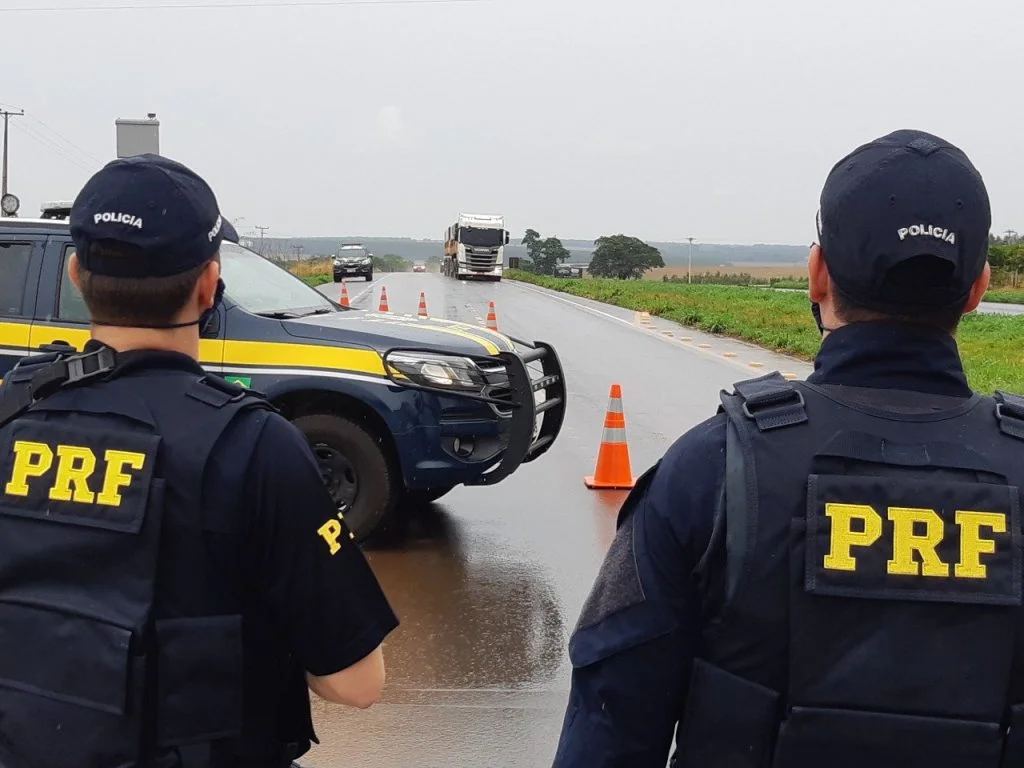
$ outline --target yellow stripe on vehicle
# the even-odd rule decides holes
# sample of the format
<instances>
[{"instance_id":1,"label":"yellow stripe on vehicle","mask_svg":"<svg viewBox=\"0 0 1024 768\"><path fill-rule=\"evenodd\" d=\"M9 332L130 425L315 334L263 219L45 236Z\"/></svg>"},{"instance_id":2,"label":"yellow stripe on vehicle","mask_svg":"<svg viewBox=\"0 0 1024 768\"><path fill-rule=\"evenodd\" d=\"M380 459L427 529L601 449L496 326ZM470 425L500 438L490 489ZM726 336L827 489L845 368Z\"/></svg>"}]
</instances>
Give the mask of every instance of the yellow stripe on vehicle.
<instances>
[{"instance_id":1,"label":"yellow stripe on vehicle","mask_svg":"<svg viewBox=\"0 0 1024 768\"><path fill-rule=\"evenodd\" d=\"M405 318L400 316L393 316L389 317L382 313L366 315L364 319L385 324L392 324L413 327L425 327L429 330L444 334L454 335L474 342L483 347L489 355L496 355L500 351L499 347L476 331L485 331L489 336L494 334L488 330L474 328L472 334L468 329L458 328L438 327L443 324L465 325L456 321L442 320L438 318L429 318L429 320L422 320L416 317Z\"/></svg>"},{"instance_id":2,"label":"yellow stripe on vehicle","mask_svg":"<svg viewBox=\"0 0 1024 768\"><path fill-rule=\"evenodd\" d=\"M382 376L386 375L381 356L373 350L347 348L335 346L272 342L228 340L224 344L223 365L291 366L351 371Z\"/></svg>"},{"instance_id":3,"label":"yellow stripe on vehicle","mask_svg":"<svg viewBox=\"0 0 1024 768\"><path fill-rule=\"evenodd\" d=\"M499 331L494 331L485 327L469 326L473 328L474 334L478 334L482 337L485 336L497 340L504 351L515 351L515 346L509 337ZM438 323L469 325L459 321L455 321L438 318L432 318L430 319Z\"/></svg>"},{"instance_id":4,"label":"yellow stripe on vehicle","mask_svg":"<svg viewBox=\"0 0 1024 768\"><path fill-rule=\"evenodd\" d=\"M29 322L6 322L0 322L0 346L23 348L27 350L30 342L31 326Z\"/></svg>"}]
</instances>

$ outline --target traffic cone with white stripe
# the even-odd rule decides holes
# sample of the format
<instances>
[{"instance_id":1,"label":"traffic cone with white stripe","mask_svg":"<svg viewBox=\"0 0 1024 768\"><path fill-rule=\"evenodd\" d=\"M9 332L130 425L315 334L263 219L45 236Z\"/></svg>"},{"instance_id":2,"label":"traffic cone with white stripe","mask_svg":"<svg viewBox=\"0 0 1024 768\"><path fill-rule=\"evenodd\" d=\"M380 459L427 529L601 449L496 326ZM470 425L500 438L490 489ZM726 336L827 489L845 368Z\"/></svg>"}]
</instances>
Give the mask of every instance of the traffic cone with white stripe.
<instances>
[{"instance_id":1,"label":"traffic cone with white stripe","mask_svg":"<svg viewBox=\"0 0 1024 768\"><path fill-rule=\"evenodd\" d=\"M591 489L617 489L628 490L634 487L636 479L632 474L627 441L620 384L612 384L610 392L610 400L605 419L601 445L599 451L595 474L584 478L585 485Z\"/></svg>"},{"instance_id":2,"label":"traffic cone with white stripe","mask_svg":"<svg viewBox=\"0 0 1024 768\"><path fill-rule=\"evenodd\" d=\"M389 308L387 295L386 290L386 286L382 286L381 291L380 300L378 310L379 312L386 313L390 311Z\"/></svg>"},{"instance_id":3,"label":"traffic cone with white stripe","mask_svg":"<svg viewBox=\"0 0 1024 768\"><path fill-rule=\"evenodd\" d=\"M350 306L349 297L347 289L346 281L343 279L341 283L341 289L340 302L341 306L348 307Z\"/></svg>"},{"instance_id":4,"label":"traffic cone with white stripe","mask_svg":"<svg viewBox=\"0 0 1024 768\"><path fill-rule=\"evenodd\" d=\"M425 292L421 291L420 295L418 311L418 316L426 318L428 315L425 297Z\"/></svg>"},{"instance_id":5,"label":"traffic cone with white stripe","mask_svg":"<svg viewBox=\"0 0 1024 768\"><path fill-rule=\"evenodd\" d=\"M489 301L489 309L486 321L486 328L493 331L498 331L497 321L494 301Z\"/></svg>"}]
</instances>

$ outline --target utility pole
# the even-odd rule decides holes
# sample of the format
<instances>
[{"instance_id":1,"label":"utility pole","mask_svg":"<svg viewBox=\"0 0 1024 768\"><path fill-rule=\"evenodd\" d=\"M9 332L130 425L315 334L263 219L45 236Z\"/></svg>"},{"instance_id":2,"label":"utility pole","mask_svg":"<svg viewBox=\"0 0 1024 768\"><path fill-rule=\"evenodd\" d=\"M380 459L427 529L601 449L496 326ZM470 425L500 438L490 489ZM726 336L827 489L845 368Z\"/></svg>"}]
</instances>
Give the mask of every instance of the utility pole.
<instances>
[{"instance_id":1,"label":"utility pole","mask_svg":"<svg viewBox=\"0 0 1024 768\"><path fill-rule=\"evenodd\" d=\"M0 181L0 197L7 195L8 191L8 138L9 118L13 116L24 116L24 110L14 112L3 110L0 113L3 118L4 125L3 140L2 171L2 181Z\"/></svg>"},{"instance_id":2,"label":"utility pole","mask_svg":"<svg viewBox=\"0 0 1024 768\"><path fill-rule=\"evenodd\" d=\"M270 228L265 226L255 226L254 229L258 230L260 233L259 253L262 257L264 254L264 240L265 232Z\"/></svg>"},{"instance_id":3,"label":"utility pole","mask_svg":"<svg viewBox=\"0 0 1024 768\"><path fill-rule=\"evenodd\" d=\"M688 237L689 244L688 255L688 284L692 283L692 245L694 238L692 237Z\"/></svg>"},{"instance_id":4,"label":"utility pole","mask_svg":"<svg viewBox=\"0 0 1024 768\"><path fill-rule=\"evenodd\" d=\"M303 250L303 246L300 244L298 245L292 246L296 253L296 257L297 261L301 262L301 251Z\"/></svg>"}]
</instances>

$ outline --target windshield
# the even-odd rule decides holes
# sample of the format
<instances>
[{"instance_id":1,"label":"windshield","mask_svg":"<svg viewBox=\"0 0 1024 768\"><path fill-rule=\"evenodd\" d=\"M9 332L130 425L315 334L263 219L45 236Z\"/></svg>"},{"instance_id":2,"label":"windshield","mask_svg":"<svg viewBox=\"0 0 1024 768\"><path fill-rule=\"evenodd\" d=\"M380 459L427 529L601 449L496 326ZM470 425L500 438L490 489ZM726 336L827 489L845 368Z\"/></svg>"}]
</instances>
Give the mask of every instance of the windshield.
<instances>
[{"instance_id":1,"label":"windshield","mask_svg":"<svg viewBox=\"0 0 1024 768\"><path fill-rule=\"evenodd\" d=\"M341 259L365 259L367 256L367 252L365 248L360 247L358 248L343 248L339 251L338 258Z\"/></svg>"},{"instance_id":2,"label":"windshield","mask_svg":"<svg viewBox=\"0 0 1024 768\"><path fill-rule=\"evenodd\" d=\"M253 252L225 240L221 245L221 272L225 285L225 293L232 301L251 313L293 312L300 315L323 309L335 311L335 307L320 293L286 270Z\"/></svg>"},{"instance_id":3,"label":"windshield","mask_svg":"<svg viewBox=\"0 0 1024 768\"><path fill-rule=\"evenodd\" d=\"M460 228L459 241L465 245L480 247L496 247L504 244L504 231L501 229L485 229L464 226Z\"/></svg>"}]
</instances>

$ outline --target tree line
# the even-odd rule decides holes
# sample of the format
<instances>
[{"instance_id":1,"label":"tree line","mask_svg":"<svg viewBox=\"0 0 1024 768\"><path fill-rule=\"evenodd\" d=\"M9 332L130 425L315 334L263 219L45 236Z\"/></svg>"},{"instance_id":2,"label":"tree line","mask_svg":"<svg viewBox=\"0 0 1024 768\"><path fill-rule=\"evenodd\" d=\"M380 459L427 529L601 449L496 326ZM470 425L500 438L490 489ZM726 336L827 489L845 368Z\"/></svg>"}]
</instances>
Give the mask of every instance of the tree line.
<instances>
[{"instance_id":1,"label":"tree line","mask_svg":"<svg viewBox=\"0 0 1024 768\"><path fill-rule=\"evenodd\" d=\"M590 260L588 270L593 276L621 279L641 279L649 269L665 266L662 255L658 249L635 237L618 234L600 237L594 241L595 248ZM537 274L552 275L557 266L570 258L571 253L556 236L542 238L540 232L527 228L521 243L527 250L527 261L520 266L525 270Z\"/></svg>"},{"instance_id":2,"label":"tree line","mask_svg":"<svg viewBox=\"0 0 1024 768\"><path fill-rule=\"evenodd\" d=\"M1013 230L1008 230L1003 237L990 234L988 259L993 271L993 284L1008 284L1015 287L1024 282L1024 239Z\"/></svg>"}]
</instances>

